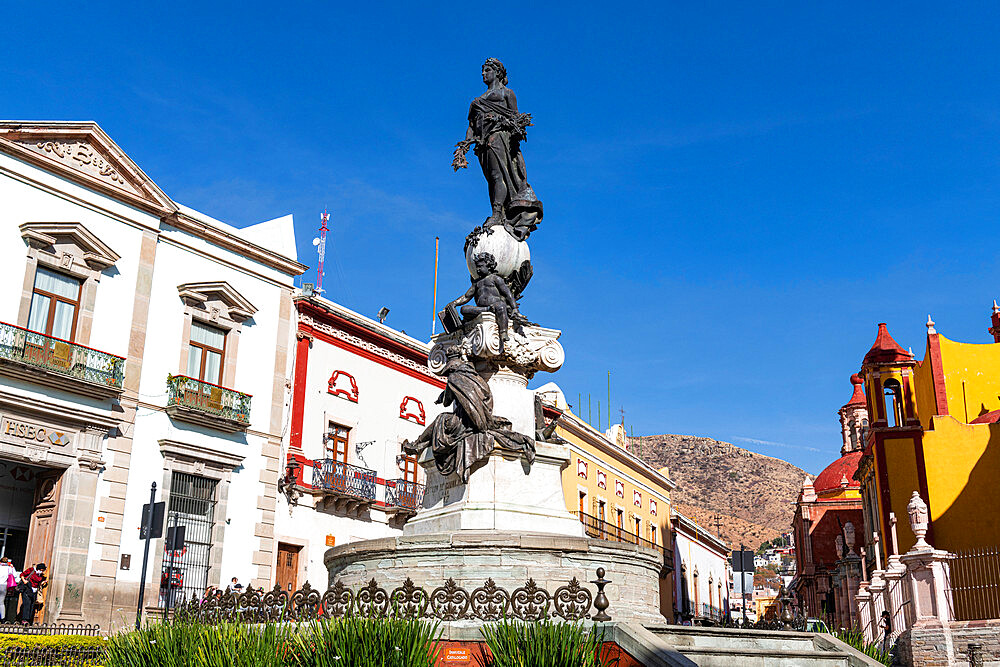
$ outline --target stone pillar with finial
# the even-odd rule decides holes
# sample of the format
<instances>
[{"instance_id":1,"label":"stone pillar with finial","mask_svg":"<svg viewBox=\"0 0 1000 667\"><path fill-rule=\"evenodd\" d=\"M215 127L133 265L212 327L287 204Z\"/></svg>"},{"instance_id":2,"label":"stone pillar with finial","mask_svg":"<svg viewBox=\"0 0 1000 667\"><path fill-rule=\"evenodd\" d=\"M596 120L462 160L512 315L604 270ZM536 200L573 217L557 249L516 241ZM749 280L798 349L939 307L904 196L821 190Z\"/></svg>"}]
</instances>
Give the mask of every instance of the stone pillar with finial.
<instances>
[{"instance_id":1,"label":"stone pillar with finial","mask_svg":"<svg viewBox=\"0 0 1000 667\"><path fill-rule=\"evenodd\" d=\"M948 561L951 555L946 551L934 549L925 539L929 525L929 516L928 507L917 491L914 491L907 506L912 531L918 540L907 553L900 556L900 560L909 573L910 597L913 609L914 626L944 624L954 619L951 605Z\"/></svg>"}]
</instances>

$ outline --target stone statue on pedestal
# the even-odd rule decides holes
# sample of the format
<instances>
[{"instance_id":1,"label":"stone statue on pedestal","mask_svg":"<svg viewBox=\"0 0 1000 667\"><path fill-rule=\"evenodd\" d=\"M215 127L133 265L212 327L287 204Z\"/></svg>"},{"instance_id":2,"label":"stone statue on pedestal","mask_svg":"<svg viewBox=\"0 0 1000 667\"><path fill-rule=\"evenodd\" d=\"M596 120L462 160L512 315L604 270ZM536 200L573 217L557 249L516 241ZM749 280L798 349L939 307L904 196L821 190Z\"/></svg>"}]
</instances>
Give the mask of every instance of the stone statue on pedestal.
<instances>
[{"instance_id":1,"label":"stone statue on pedestal","mask_svg":"<svg viewBox=\"0 0 1000 667\"><path fill-rule=\"evenodd\" d=\"M493 415L493 397L488 384L468 361L463 358L458 347L449 349L449 359L442 373L447 379L446 387L435 402L448 407L454 405L454 412L440 413L414 442L404 441L402 445L403 451L412 455L418 455L429 446L432 451L438 471L443 475L457 474L464 484L468 481L473 466L497 448L510 453L522 454L529 463L533 462L535 453L534 441L525 435L511 431L511 421Z\"/></svg>"},{"instance_id":2,"label":"stone statue on pedestal","mask_svg":"<svg viewBox=\"0 0 1000 667\"><path fill-rule=\"evenodd\" d=\"M526 138L526 128L532 124L531 114L518 112L516 96L507 85L507 71L497 58L488 58L482 66L482 79L487 88L486 92L472 101L468 115L468 126L465 139L457 143L452 165L455 170L469 166L465 155L473 145L489 188L492 210L488 225L503 225L517 241L524 241L541 220L543 213L542 205L527 182L525 164L519 143Z\"/></svg>"},{"instance_id":3,"label":"stone statue on pedestal","mask_svg":"<svg viewBox=\"0 0 1000 667\"><path fill-rule=\"evenodd\" d=\"M474 259L477 277L472 277L472 284L465 294L447 305L446 309L461 306L462 321L467 323L486 311L494 314L499 332L499 341L500 351L504 352L504 346L508 338L508 322L513 321L521 330L521 325L528 322L520 313L515 299L504 279L497 274L497 262L493 255L486 253L478 253ZM469 304L474 299L474 305Z\"/></svg>"}]
</instances>

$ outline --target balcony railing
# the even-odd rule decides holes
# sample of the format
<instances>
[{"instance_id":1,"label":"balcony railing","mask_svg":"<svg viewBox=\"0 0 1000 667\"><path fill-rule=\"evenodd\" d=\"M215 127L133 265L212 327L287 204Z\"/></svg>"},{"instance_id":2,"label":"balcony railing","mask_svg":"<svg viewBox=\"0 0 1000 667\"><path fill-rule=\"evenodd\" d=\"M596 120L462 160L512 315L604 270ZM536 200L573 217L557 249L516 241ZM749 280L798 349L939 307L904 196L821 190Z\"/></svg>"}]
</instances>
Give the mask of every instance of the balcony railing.
<instances>
[{"instance_id":1,"label":"balcony railing","mask_svg":"<svg viewBox=\"0 0 1000 667\"><path fill-rule=\"evenodd\" d=\"M574 512L584 525L585 533L590 537L623 543L627 543L657 550L663 555L665 571L673 571L673 553L671 548L653 542L619 527L583 512Z\"/></svg>"},{"instance_id":2,"label":"balcony railing","mask_svg":"<svg viewBox=\"0 0 1000 667\"><path fill-rule=\"evenodd\" d=\"M122 392L125 358L5 323L0 323L0 358L20 365L54 373L102 387L116 393Z\"/></svg>"},{"instance_id":3,"label":"balcony railing","mask_svg":"<svg viewBox=\"0 0 1000 667\"><path fill-rule=\"evenodd\" d=\"M184 418L211 426L220 426L225 427L229 425L244 428L248 427L252 396L244 393L181 375L167 377L168 400L167 405L168 412L177 417Z\"/></svg>"},{"instance_id":4,"label":"balcony railing","mask_svg":"<svg viewBox=\"0 0 1000 667\"><path fill-rule=\"evenodd\" d=\"M338 497L354 499L364 502L371 503L375 501L376 471L355 466L333 459L319 459L314 461L312 486L316 489Z\"/></svg>"},{"instance_id":5,"label":"balcony railing","mask_svg":"<svg viewBox=\"0 0 1000 667\"><path fill-rule=\"evenodd\" d=\"M425 486L412 481L402 479L398 479L393 481L387 481L386 488L386 506L390 508L396 508L401 510L414 512L421 507Z\"/></svg>"}]
</instances>

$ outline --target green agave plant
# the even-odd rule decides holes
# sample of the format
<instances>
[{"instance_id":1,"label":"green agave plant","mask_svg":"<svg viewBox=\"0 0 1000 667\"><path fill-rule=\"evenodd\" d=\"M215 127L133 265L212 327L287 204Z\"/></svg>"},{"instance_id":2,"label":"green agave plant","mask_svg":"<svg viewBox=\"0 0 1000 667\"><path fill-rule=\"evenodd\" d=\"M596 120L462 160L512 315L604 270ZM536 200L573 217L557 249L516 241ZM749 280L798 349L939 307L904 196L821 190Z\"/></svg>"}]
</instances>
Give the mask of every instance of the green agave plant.
<instances>
[{"instance_id":1,"label":"green agave plant","mask_svg":"<svg viewBox=\"0 0 1000 667\"><path fill-rule=\"evenodd\" d=\"M288 664L299 667L433 667L441 651L439 625L416 620L352 617L317 621L301 627L291 635L291 649Z\"/></svg>"},{"instance_id":2,"label":"green agave plant","mask_svg":"<svg viewBox=\"0 0 1000 667\"><path fill-rule=\"evenodd\" d=\"M140 630L121 633L109 639L105 653L105 667L277 667L285 664L285 655L288 651L288 631L286 627L273 624L257 625L226 623L215 625L178 621L151 624Z\"/></svg>"},{"instance_id":3,"label":"green agave plant","mask_svg":"<svg viewBox=\"0 0 1000 667\"><path fill-rule=\"evenodd\" d=\"M892 654L882 650L878 642L867 642L860 630L855 629L835 632L833 633L838 639L887 666L892 664Z\"/></svg>"},{"instance_id":4,"label":"green agave plant","mask_svg":"<svg viewBox=\"0 0 1000 667\"><path fill-rule=\"evenodd\" d=\"M531 623L506 620L483 626L481 630L492 657L484 653L478 658L482 667L609 667L618 662L602 660L601 653L604 640L603 628L596 626L588 628L582 623L554 623L548 620Z\"/></svg>"}]
</instances>

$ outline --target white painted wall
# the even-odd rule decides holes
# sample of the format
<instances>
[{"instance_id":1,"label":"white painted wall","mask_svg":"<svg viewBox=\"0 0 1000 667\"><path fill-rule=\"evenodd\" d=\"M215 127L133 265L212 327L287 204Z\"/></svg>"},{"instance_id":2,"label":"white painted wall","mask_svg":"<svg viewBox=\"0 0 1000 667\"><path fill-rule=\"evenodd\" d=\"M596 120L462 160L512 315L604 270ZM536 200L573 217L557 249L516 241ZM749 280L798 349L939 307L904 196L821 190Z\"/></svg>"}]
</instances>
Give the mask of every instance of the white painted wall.
<instances>
[{"instance_id":1,"label":"white painted wall","mask_svg":"<svg viewBox=\"0 0 1000 667\"><path fill-rule=\"evenodd\" d=\"M675 601L679 609L684 598L683 589L685 578L688 589L687 596L693 606L697 598L699 607L695 613L700 613L703 604L719 607L718 596L718 585L721 581L722 607L723 613L728 605L730 578L727 569L728 559L700 541L692 538L681 530L677 530L674 537L675 551ZM694 573L697 569L698 575L697 580L698 594L696 599L694 587L695 583ZM686 567L686 577L681 577L680 573L682 564ZM712 591L709 595L709 582L710 578Z\"/></svg>"}]
</instances>

